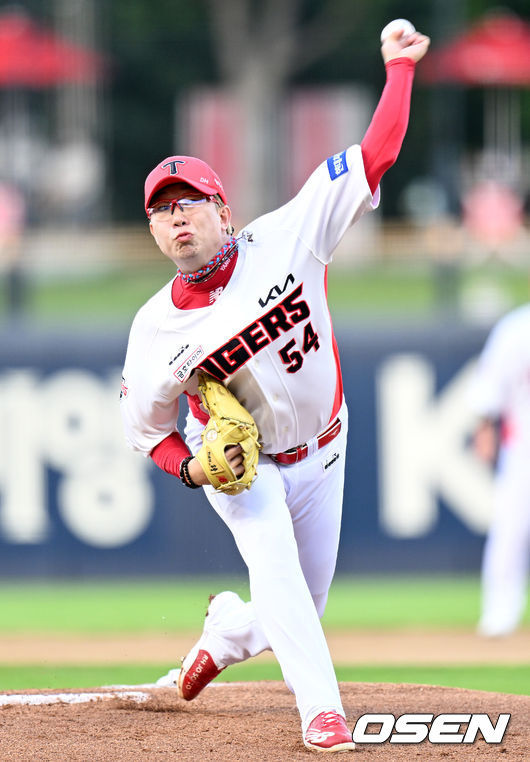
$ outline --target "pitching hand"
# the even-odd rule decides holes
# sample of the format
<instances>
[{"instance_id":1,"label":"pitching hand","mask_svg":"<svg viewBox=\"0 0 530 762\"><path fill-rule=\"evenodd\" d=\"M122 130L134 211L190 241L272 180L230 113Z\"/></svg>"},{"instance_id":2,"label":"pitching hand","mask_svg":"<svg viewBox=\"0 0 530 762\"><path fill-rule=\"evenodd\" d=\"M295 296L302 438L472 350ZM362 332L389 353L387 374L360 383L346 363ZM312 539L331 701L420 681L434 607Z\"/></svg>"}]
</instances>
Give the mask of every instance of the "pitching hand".
<instances>
[{"instance_id":1,"label":"pitching hand","mask_svg":"<svg viewBox=\"0 0 530 762\"><path fill-rule=\"evenodd\" d=\"M385 64L389 61L401 57L407 57L416 62L420 61L426 53L430 44L430 38L418 32L415 32L405 37L401 38L401 30L396 30L387 37L384 42L381 49L382 56Z\"/></svg>"}]
</instances>

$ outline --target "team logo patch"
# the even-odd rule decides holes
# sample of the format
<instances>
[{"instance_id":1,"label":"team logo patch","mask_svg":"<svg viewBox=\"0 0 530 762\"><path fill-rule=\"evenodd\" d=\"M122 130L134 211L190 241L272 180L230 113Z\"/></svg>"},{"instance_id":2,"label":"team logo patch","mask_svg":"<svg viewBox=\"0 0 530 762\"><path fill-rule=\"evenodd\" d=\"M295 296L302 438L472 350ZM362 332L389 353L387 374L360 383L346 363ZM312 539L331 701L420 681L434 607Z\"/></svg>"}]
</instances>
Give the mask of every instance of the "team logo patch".
<instances>
[{"instance_id":1,"label":"team logo patch","mask_svg":"<svg viewBox=\"0 0 530 762\"><path fill-rule=\"evenodd\" d=\"M349 170L346 159L346 150L327 159L327 164L330 177L332 181L336 179L340 176L345 173Z\"/></svg>"},{"instance_id":2,"label":"team logo patch","mask_svg":"<svg viewBox=\"0 0 530 762\"><path fill-rule=\"evenodd\" d=\"M184 160L173 160L161 165L162 170L169 167L169 175L178 175L178 165L182 165L186 163Z\"/></svg>"},{"instance_id":3,"label":"team logo patch","mask_svg":"<svg viewBox=\"0 0 530 762\"><path fill-rule=\"evenodd\" d=\"M198 346L191 354L187 355L183 361L173 372L173 374L179 381L184 382L193 368L202 357L204 357L204 351L202 346Z\"/></svg>"}]
</instances>

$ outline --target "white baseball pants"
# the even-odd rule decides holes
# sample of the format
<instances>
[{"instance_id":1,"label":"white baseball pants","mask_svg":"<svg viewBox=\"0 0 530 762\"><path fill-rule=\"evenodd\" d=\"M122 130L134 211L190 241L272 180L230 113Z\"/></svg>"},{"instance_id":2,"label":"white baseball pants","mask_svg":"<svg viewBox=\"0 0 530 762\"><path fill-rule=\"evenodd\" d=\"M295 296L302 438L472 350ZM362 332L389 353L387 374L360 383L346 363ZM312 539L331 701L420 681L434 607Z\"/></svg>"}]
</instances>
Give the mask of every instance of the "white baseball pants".
<instances>
[{"instance_id":1,"label":"white baseball pants","mask_svg":"<svg viewBox=\"0 0 530 762\"><path fill-rule=\"evenodd\" d=\"M524 613L530 560L530 474L528 470L527 453L505 455L500 464L500 469L496 479L494 513L484 549L482 568L482 610L479 631L486 635L506 635L516 629Z\"/></svg>"},{"instance_id":2,"label":"white baseball pants","mask_svg":"<svg viewBox=\"0 0 530 762\"><path fill-rule=\"evenodd\" d=\"M220 606L211 619L207 617L204 637L212 656L219 667L234 664L271 648L280 665L286 683L294 693L301 718L303 733L314 717L323 711L332 710L344 714L334 669L320 621L323 614L335 568L340 531L348 418L345 402L339 412L342 428L338 436L320 450L296 464L285 466L277 464L266 455L260 455L257 477L250 490L235 496L219 493L207 486L205 492L210 503L229 528L249 572L251 602L245 603L234 593L228 605ZM200 432L203 427L189 415L186 430L186 439L191 451L196 452L201 447Z\"/></svg>"}]
</instances>

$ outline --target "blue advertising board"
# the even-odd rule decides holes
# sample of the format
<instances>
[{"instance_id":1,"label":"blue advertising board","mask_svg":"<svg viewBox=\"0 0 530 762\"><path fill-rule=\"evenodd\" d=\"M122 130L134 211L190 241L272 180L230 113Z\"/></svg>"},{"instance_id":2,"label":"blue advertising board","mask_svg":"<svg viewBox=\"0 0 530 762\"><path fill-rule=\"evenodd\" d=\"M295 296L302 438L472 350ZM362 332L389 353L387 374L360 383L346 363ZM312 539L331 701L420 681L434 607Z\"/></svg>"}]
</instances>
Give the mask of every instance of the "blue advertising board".
<instances>
[{"instance_id":1,"label":"blue advertising board","mask_svg":"<svg viewBox=\"0 0 530 762\"><path fill-rule=\"evenodd\" d=\"M0 576L44 578L244 572L244 566L228 531L200 492L187 490L141 455L128 450L124 442L119 410L120 379L127 338L124 334L43 333L20 330L0 337ZM467 392L473 363L485 339L485 330L458 325L340 329L337 334L350 420L342 535L337 571L362 573L436 571L477 571L491 509L491 475L474 457L468 444L474 421Z\"/></svg>"}]
</instances>

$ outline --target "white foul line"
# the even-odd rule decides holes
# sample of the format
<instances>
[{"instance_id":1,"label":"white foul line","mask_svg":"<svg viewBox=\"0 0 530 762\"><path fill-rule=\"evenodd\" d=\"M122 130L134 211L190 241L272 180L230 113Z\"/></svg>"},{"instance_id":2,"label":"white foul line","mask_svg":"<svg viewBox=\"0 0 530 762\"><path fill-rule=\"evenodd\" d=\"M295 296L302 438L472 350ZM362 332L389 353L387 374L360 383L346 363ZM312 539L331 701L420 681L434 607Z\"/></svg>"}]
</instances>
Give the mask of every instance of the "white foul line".
<instances>
[{"instance_id":1,"label":"white foul line","mask_svg":"<svg viewBox=\"0 0 530 762\"><path fill-rule=\"evenodd\" d=\"M115 699L128 699L140 703L147 701L151 697L148 693L136 690L119 690L112 692L98 691L77 693L31 694L0 694L0 706L23 705L43 705L63 703L67 704L90 703L88 702Z\"/></svg>"},{"instance_id":2,"label":"white foul line","mask_svg":"<svg viewBox=\"0 0 530 762\"><path fill-rule=\"evenodd\" d=\"M109 685L93 691L86 691L75 693L38 693L0 694L0 706L30 705L31 706L57 704L76 704L115 699L127 699L139 703L147 702L154 694L165 687L152 683L139 685ZM207 688L228 687L238 687L245 684L240 682L220 682L210 684Z\"/></svg>"}]
</instances>

